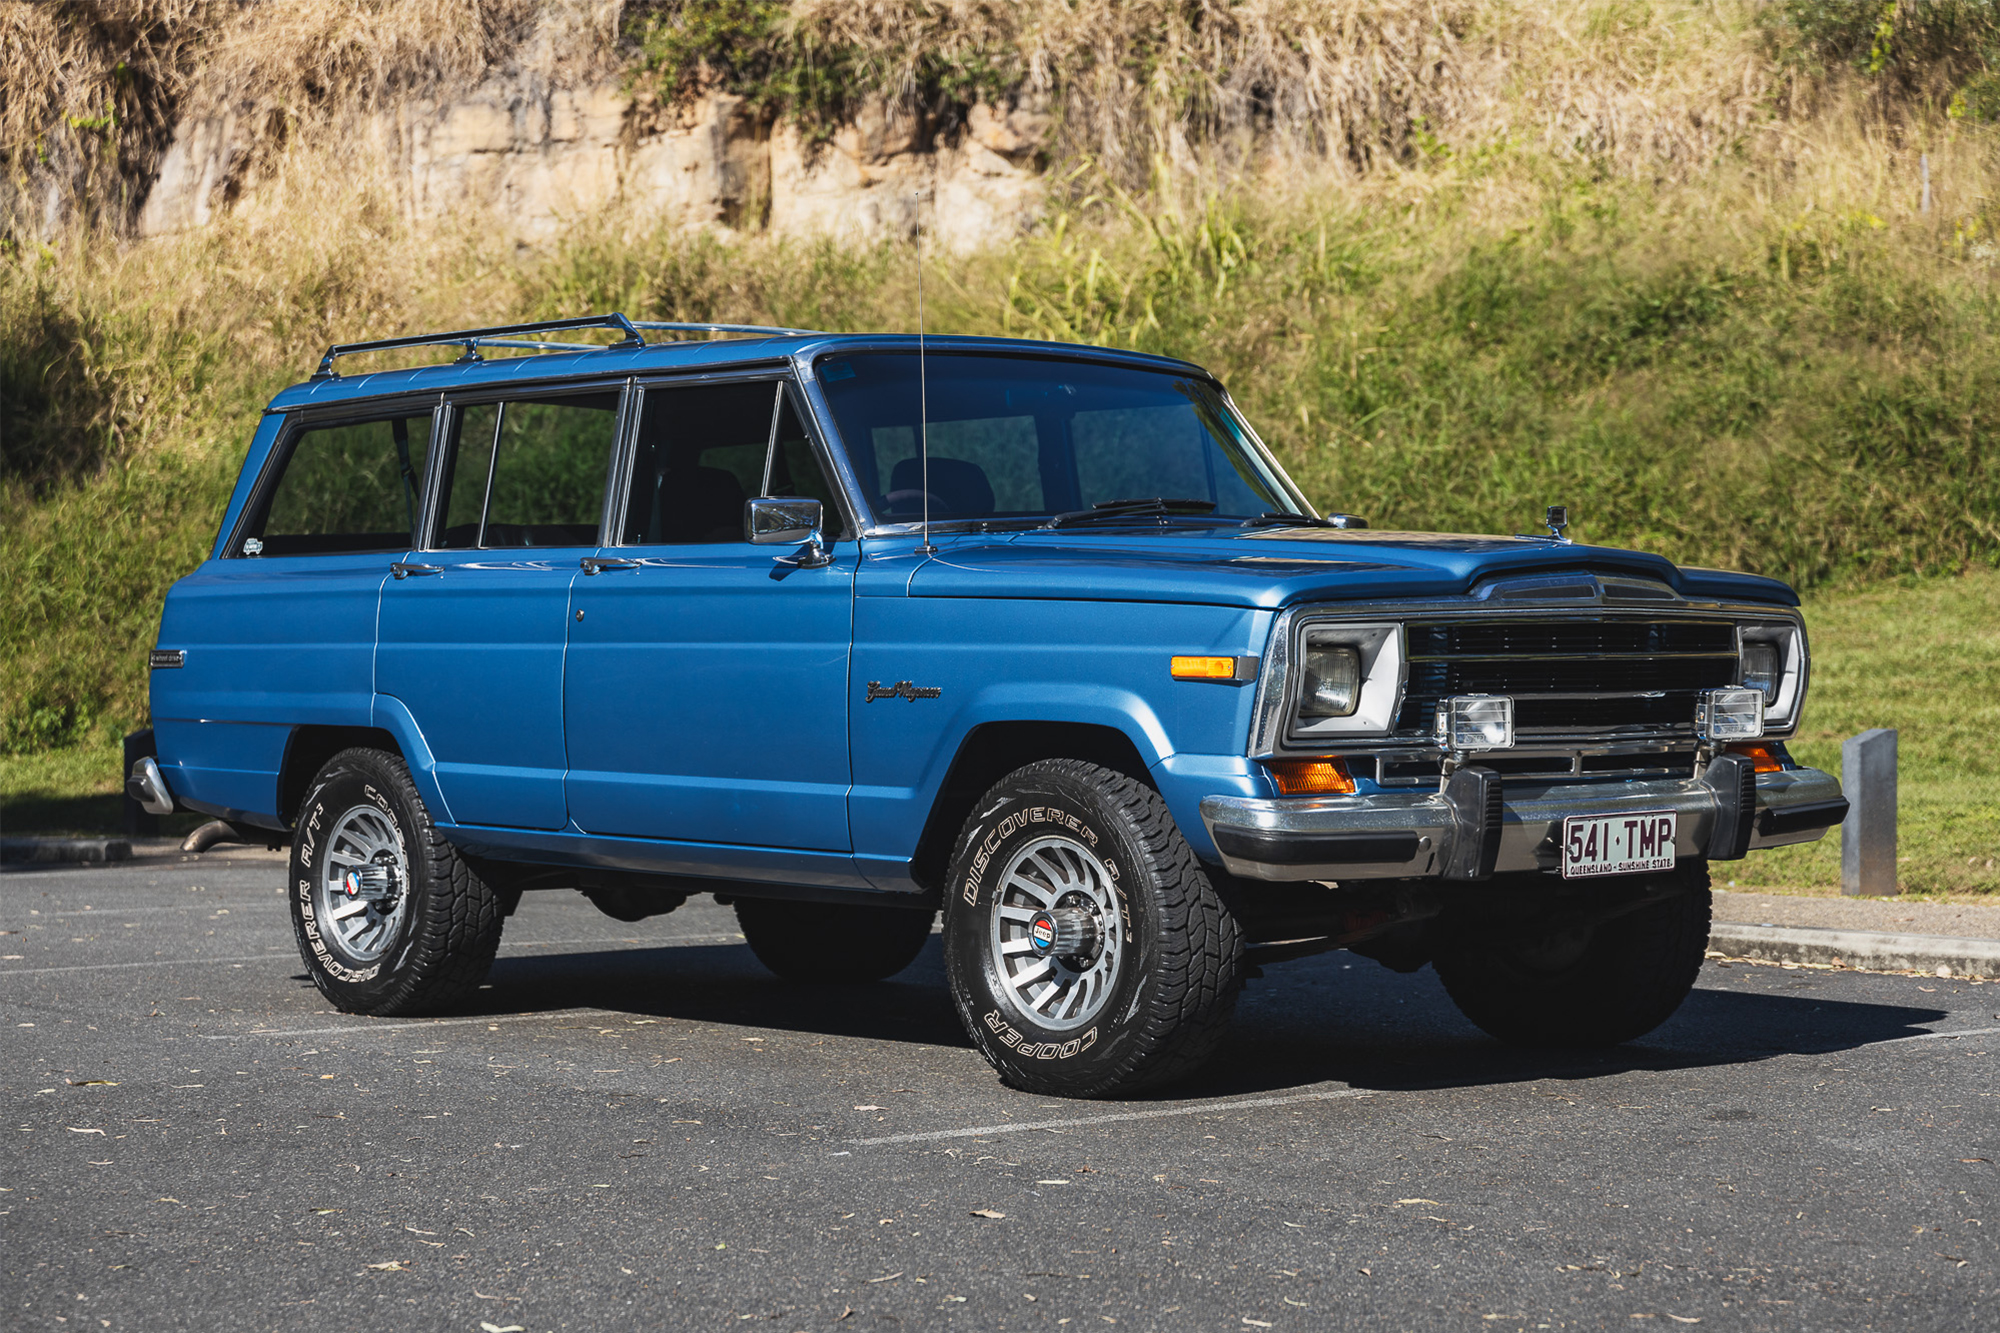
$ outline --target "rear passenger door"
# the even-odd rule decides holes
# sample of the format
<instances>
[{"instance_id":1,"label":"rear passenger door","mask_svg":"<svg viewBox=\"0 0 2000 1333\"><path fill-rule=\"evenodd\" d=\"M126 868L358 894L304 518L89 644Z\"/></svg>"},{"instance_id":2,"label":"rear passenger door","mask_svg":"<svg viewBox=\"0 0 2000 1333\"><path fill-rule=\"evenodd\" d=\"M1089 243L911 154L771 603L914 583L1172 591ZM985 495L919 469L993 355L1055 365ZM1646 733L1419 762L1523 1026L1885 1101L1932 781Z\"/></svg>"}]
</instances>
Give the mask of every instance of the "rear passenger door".
<instances>
[{"instance_id":1,"label":"rear passenger door","mask_svg":"<svg viewBox=\"0 0 2000 1333\"><path fill-rule=\"evenodd\" d=\"M567 824L562 681L569 629L571 585L598 544L625 392L621 386L588 392L457 398L448 403L446 445L437 472L431 531L383 589L376 688L407 706L433 755L439 785L454 823L557 831Z\"/></svg>"},{"instance_id":2,"label":"rear passenger door","mask_svg":"<svg viewBox=\"0 0 2000 1333\"><path fill-rule=\"evenodd\" d=\"M799 495L822 500L829 541L840 535L844 520L788 384L769 377L687 385L644 385L614 540L600 552L599 572L577 579L565 686L569 749L568 805L577 824L594 834L822 851L848 851L846 689L856 548L854 541L833 541L831 565L808 569L776 563L792 549L748 544L743 535L744 501L759 495Z\"/></svg>"}]
</instances>

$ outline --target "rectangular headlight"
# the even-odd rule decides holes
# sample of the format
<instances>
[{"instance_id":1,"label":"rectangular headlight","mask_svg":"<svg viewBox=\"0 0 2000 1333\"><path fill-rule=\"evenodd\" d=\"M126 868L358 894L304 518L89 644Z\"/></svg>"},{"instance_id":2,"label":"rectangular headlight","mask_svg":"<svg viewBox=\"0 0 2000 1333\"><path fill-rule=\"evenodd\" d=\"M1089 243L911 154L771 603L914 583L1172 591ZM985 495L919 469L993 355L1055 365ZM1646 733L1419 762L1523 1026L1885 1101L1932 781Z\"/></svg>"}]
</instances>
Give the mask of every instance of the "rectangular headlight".
<instances>
[{"instance_id":1,"label":"rectangular headlight","mask_svg":"<svg viewBox=\"0 0 2000 1333\"><path fill-rule=\"evenodd\" d=\"M1740 682L1744 687L1758 689L1763 695L1767 709L1776 702L1782 669L1779 643L1746 641L1742 644L1740 659Z\"/></svg>"},{"instance_id":2,"label":"rectangular headlight","mask_svg":"<svg viewBox=\"0 0 2000 1333\"><path fill-rule=\"evenodd\" d=\"M1807 659L1805 636L1800 626L1794 623L1743 624L1739 631L1738 685L1759 690L1764 699L1764 723L1767 728L1780 731L1798 725L1806 683Z\"/></svg>"},{"instance_id":3,"label":"rectangular headlight","mask_svg":"<svg viewBox=\"0 0 2000 1333\"><path fill-rule=\"evenodd\" d=\"M1387 735L1392 729L1401 700L1404 673L1401 627L1394 623L1306 622L1296 631L1285 675L1282 699L1285 744L1330 749L1350 738Z\"/></svg>"},{"instance_id":4,"label":"rectangular headlight","mask_svg":"<svg viewBox=\"0 0 2000 1333\"><path fill-rule=\"evenodd\" d=\"M1362 676L1360 650L1350 646L1321 646L1309 635L1303 663L1299 713L1302 718L1317 719L1352 716L1356 709Z\"/></svg>"},{"instance_id":5,"label":"rectangular headlight","mask_svg":"<svg viewBox=\"0 0 2000 1333\"><path fill-rule=\"evenodd\" d=\"M1439 702L1436 717L1436 739L1441 748L1458 753L1510 748L1515 744L1513 699L1503 695L1462 695L1446 697Z\"/></svg>"},{"instance_id":6,"label":"rectangular headlight","mask_svg":"<svg viewBox=\"0 0 2000 1333\"><path fill-rule=\"evenodd\" d=\"M1725 742L1757 739L1763 735L1765 696L1761 689L1732 687L1701 691L1697 699L1696 732L1702 739Z\"/></svg>"}]
</instances>

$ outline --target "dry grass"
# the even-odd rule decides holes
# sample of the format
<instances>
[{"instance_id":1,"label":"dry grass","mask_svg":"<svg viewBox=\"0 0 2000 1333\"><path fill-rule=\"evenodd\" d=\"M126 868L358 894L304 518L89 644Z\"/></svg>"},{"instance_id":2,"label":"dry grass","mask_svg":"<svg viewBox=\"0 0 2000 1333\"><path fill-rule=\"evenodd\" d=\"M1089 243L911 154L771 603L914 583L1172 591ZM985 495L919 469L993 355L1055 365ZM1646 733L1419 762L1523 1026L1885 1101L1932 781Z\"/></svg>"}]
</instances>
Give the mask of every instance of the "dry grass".
<instances>
[{"instance_id":1,"label":"dry grass","mask_svg":"<svg viewBox=\"0 0 2000 1333\"><path fill-rule=\"evenodd\" d=\"M705 46L765 42L764 65L821 61L837 76L836 103L874 94L948 129L965 100L1003 89L1054 111L1058 162L1084 161L1129 186L1151 185L1220 162L1325 162L1345 171L1523 149L1641 178L1686 176L1732 156L1783 157L1799 113L1851 102L1883 124L1885 87L1935 101L1938 79L1966 64L1966 52L1944 44L1905 81L1883 80L1867 98L1852 97L1844 67L1803 62L1770 23L1773 6L1744 0L1014 0L478 0L0 0L0 147L16 185L10 231L45 235L48 190L75 212L130 216L177 118L231 116L249 155L243 170L267 175L277 148L330 143L360 115L412 96L446 97L506 68L572 81L635 66L648 24L683 24L700 39L673 46L673 60L701 63ZM668 87L694 87L684 70L651 70ZM807 84L765 72L769 87L796 91Z\"/></svg>"},{"instance_id":2,"label":"dry grass","mask_svg":"<svg viewBox=\"0 0 2000 1333\"><path fill-rule=\"evenodd\" d=\"M1189 170L1220 147L1242 158L1253 148L1327 160L1357 172L1439 151L1505 143L1598 158L1631 172L1682 171L1712 162L1769 119L1780 70L1748 0L1694 0L1654 5L1615 0L1252 0L1227 5L1179 0L1049 0L998 6L969 0L795 0L791 29L818 49L853 51L869 82L907 100L919 93L925 61L963 69L982 61L1006 71L1023 96L1044 100L1060 113L1060 157L1086 157L1126 182L1158 180L1164 167Z\"/></svg>"},{"instance_id":3,"label":"dry grass","mask_svg":"<svg viewBox=\"0 0 2000 1333\"><path fill-rule=\"evenodd\" d=\"M49 237L69 219L125 225L135 214L179 119L232 116L243 152L236 169L243 176L268 176L286 146L326 144L356 116L409 96L450 96L508 65L524 66L557 80L601 75L615 58L618 0L0 0L0 231Z\"/></svg>"}]
</instances>

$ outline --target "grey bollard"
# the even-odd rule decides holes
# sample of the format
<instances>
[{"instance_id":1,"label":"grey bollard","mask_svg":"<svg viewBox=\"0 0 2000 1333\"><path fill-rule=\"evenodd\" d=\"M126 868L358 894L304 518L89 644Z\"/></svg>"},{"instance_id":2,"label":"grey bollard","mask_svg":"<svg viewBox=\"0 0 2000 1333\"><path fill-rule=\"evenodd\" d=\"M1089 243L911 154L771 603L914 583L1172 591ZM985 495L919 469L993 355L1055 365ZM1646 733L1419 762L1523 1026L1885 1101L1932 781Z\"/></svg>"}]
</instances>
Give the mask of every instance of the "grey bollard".
<instances>
[{"instance_id":1,"label":"grey bollard","mask_svg":"<svg viewBox=\"0 0 2000 1333\"><path fill-rule=\"evenodd\" d=\"M1873 728L1842 743L1842 786L1850 805L1842 830L1842 894L1849 896L1890 896L1899 893L1897 874L1897 730Z\"/></svg>"}]
</instances>

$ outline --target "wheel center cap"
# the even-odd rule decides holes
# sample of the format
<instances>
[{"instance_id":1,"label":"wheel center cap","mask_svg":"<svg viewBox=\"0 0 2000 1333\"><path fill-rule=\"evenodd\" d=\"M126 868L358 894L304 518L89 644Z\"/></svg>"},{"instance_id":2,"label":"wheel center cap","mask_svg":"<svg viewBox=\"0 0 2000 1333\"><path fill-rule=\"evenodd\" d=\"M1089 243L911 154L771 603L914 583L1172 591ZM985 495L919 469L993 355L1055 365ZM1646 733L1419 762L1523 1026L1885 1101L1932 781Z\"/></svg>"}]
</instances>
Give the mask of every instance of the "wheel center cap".
<instances>
[{"instance_id":1,"label":"wheel center cap","mask_svg":"<svg viewBox=\"0 0 2000 1333\"><path fill-rule=\"evenodd\" d=\"M1098 934L1097 921L1092 913L1082 908L1057 908L1037 912L1028 922L1028 937L1037 956L1071 959L1087 958L1095 952Z\"/></svg>"},{"instance_id":2,"label":"wheel center cap","mask_svg":"<svg viewBox=\"0 0 2000 1333\"><path fill-rule=\"evenodd\" d=\"M384 865L368 865L348 869L341 878L339 889L347 898L375 901L385 900L392 896L396 887L396 875L393 867Z\"/></svg>"}]
</instances>

